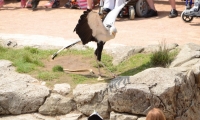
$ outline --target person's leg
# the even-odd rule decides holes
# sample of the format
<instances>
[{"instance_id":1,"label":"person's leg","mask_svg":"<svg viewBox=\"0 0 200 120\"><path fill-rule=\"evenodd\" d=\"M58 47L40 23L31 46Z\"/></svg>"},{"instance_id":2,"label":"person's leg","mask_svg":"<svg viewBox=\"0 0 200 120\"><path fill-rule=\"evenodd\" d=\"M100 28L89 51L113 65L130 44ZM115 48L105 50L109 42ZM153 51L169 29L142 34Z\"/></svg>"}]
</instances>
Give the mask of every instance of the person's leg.
<instances>
[{"instance_id":1,"label":"person's leg","mask_svg":"<svg viewBox=\"0 0 200 120\"><path fill-rule=\"evenodd\" d=\"M4 4L4 0L0 0L0 6L1 8Z\"/></svg>"},{"instance_id":2,"label":"person's leg","mask_svg":"<svg viewBox=\"0 0 200 120\"><path fill-rule=\"evenodd\" d=\"M176 9L176 7L175 0L169 0L170 6L171 4L172 9Z\"/></svg>"},{"instance_id":3,"label":"person's leg","mask_svg":"<svg viewBox=\"0 0 200 120\"><path fill-rule=\"evenodd\" d=\"M104 3L103 8L109 8L110 10L114 9L115 4L115 0L104 0Z\"/></svg>"},{"instance_id":4,"label":"person's leg","mask_svg":"<svg viewBox=\"0 0 200 120\"><path fill-rule=\"evenodd\" d=\"M154 0L146 0L150 8L150 10L143 16L147 18L150 17L157 16L157 14L158 16L157 11L154 4Z\"/></svg>"},{"instance_id":5,"label":"person's leg","mask_svg":"<svg viewBox=\"0 0 200 120\"><path fill-rule=\"evenodd\" d=\"M155 4L154 6L154 1L152 0L146 0L150 8L151 9L155 11L156 11Z\"/></svg>"},{"instance_id":6,"label":"person's leg","mask_svg":"<svg viewBox=\"0 0 200 120\"><path fill-rule=\"evenodd\" d=\"M92 8L93 0L87 0L87 9L92 10L93 6Z\"/></svg>"},{"instance_id":7,"label":"person's leg","mask_svg":"<svg viewBox=\"0 0 200 120\"><path fill-rule=\"evenodd\" d=\"M123 4L124 2L125 4L125 0L116 0L115 7L117 7Z\"/></svg>"},{"instance_id":8,"label":"person's leg","mask_svg":"<svg viewBox=\"0 0 200 120\"><path fill-rule=\"evenodd\" d=\"M178 11L176 9L176 5L175 0L169 0L169 2L171 6L172 9L171 10L169 16L169 18L173 18L178 16Z\"/></svg>"}]
</instances>

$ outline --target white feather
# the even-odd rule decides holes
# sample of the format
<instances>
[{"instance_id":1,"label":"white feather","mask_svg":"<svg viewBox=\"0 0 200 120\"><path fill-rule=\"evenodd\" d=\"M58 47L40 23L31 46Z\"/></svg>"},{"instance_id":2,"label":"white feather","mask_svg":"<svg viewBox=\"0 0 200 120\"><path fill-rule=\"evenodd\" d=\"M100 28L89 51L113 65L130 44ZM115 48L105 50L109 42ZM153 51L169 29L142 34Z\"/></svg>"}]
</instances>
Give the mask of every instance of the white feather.
<instances>
[{"instance_id":1,"label":"white feather","mask_svg":"<svg viewBox=\"0 0 200 120\"><path fill-rule=\"evenodd\" d=\"M118 15L121 10L129 1L128 1L126 2L125 2L121 5L119 7L115 8L107 14L106 18L104 19L103 24L106 28L108 24L109 25L113 26Z\"/></svg>"},{"instance_id":2,"label":"white feather","mask_svg":"<svg viewBox=\"0 0 200 120\"><path fill-rule=\"evenodd\" d=\"M93 37L94 37L98 40L104 41L105 42L109 40L114 38L117 31L114 25L115 19L116 21L117 16L121 10L128 2L128 1L124 3L118 7L114 9L110 12L108 14L104 20L103 24L102 21L100 17L97 13L92 11L88 14L87 19L88 19L88 23L91 29L92 29L92 33ZM106 26L108 25L112 26L109 28ZM113 34L114 32L114 36Z\"/></svg>"}]
</instances>

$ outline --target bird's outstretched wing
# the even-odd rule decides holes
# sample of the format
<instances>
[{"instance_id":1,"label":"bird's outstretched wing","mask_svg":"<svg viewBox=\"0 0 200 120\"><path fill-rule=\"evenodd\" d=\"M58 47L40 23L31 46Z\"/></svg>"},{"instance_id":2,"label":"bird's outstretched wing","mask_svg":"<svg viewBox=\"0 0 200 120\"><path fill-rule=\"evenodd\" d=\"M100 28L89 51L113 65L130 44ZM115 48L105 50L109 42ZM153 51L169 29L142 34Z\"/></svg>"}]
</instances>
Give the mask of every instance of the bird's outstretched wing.
<instances>
[{"instance_id":1,"label":"bird's outstretched wing","mask_svg":"<svg viewBox=\"0 0 200 120\"><path fill-rule=\"evenodd\" d=\"M76 30L76 32L80 38L83 44L86 44L92 40L93 40L92 31L92 30L89 26L87 17L90 12L91 11L84 11L82 15L81 15L79 20L74 30L75 32Z\"/></svg>"},{"instance_id":2,"label":"bird's outstretched wing","mask_svg":"<svg viewBox=\"0 0 200 120\"><path fill-rule=\"evenodd\" d=\"M109 24L111 27L114 23L119 13L122 9L130 0L127 1L123 3L123 4L118 7L113 9L113 10L108 13L103 22L103 24L106 28Z\"/></svg>"},{"instance_id":3,"label":"bird's outstretched wing","mask_svg":"<svg viewBox=\"0 0 200 120\"><path fill-rule=\"evenodd\" d=\"M104 39L100 37L99 39L99 36L103 36L103 33L105 36L106 32L106 28L104 27L99 15L98 14L98 13L91 11L83 11L85 12L81 15L77 25L76 26L74 30L79 36L83 44L86 44L91 41L96 41L102 39Z\"/></svg>"}]
</instances>

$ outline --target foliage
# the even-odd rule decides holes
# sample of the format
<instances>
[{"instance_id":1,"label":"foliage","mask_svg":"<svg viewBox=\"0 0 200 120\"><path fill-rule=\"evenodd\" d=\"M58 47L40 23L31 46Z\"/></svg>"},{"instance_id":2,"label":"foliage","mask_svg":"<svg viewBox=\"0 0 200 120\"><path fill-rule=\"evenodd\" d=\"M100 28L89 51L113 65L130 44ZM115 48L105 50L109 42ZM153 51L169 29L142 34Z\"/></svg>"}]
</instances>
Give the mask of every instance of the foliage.
<instances>
[{"instance_id":1,"label":"foliage","mask_svg":"<svg viewBox=\"0 0 200 120\"><path fill-rule=\"evenodd\" d=\"M38 74L38 79L40 79L46 81L51 81L55 79L58 79L59 78L59 74L54 72L44 71L40 72Z\"/></svg>"},{"instance_id":2,"label":"foliage","mask_svg":"<svg viewBox=\"0 0 200 120\"><path fill-rule=\"evenodd\" d=\"M178 52L177 50L173 52L170 52L170 50L166 48L166 45L163 41L162 44L159 45L159 49L157 51L153 52L150 58L150 64L151 62L152 66L161 67L167 67L172 61L178 53Z\"/></svg>"},{"instance_id":3,"label":"foliage","mask_svg":"<svg viewBox=\"0 0 200 120\"><path fill-rule=\"evenodd\" d=\"M66 82L71 84L71 86L75 86L76 84L91 83L97 82L97 76L85 75L75 74L63 72L63 67L59 65L55 65L51 70L46 70L44 65L44 61L49 61L51 55L57 51L58 50L42 50L35 48L30 47L26 47L22 49L15 49L5 48L1 46L0 47L0 59L6 59L12 61L14 66L15 66L17 71L21 73L26 73L31 75L41 80L43 80L47 82L47 84L51 85L55 84L59 82ZM148 68L152 67L152 65L160 66L162 65L166 66L177 54L177 51L172 53L169 53L167 49L160 47L159 51L156 52L152 54L139 53L131 57L119 64L120 65L114 66L112 63L112 57L108 55L105 53L102 54L102 61L108 69L115 73L116 75L121 76L130 76L142 71ZM97 64L94 57L94 50L92 49L81 50L67 49L69 50L65 50L58 55L60 56L64 56L69 55L80 56L85 59L93 59L91 64L95 67L97 68Z\"/></svg>"},{"instance_id":4,"label":"foliage","mask_svg":"<svg viewBox=\"0 0 200 120\"><path fill-rule=\"evenodd\" d=\"M37 49L37 48L26 47L22 49L17 49L3 48L1 45L0 47L1 50L0 55L0 59L6 59L12 61L14 66L15 66L17 71L21 73L28 73L32 71L37 69L37 67L44 67L44 65L42 61L42 59L46 58L50 55L52 51L46 50L47 51Z\"/></svg>"},{"instance_id":5,"label":"foliage","mask_svg":"<svg viewBox=\"0 0 200 120\"><path fill-rule=\"evenodd\" d=\"M54 72L64 72L63 67L59 65L57 65L53 67L52 70Z\"/></svg>"}]
</instances>

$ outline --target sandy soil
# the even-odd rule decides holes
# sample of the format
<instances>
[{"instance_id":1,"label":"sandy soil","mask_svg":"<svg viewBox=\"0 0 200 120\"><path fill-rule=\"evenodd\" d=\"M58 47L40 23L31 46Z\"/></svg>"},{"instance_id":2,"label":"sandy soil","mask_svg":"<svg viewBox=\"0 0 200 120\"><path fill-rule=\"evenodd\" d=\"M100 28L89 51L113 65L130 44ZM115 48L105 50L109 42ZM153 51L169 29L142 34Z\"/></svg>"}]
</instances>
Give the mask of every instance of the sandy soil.
<instances>
[{"instance_id":1,"label":"sandy soil","mask_svg":"<svg viewBox=\"0 0 200 120\"><path fill-rule=\"evenodd\" d=\"M156 0L155 5L158 12L158 17L148 18L138 18L138 17L133 20L129 20L128 18L124 18L117 21L116 24L118 31L116 38L106 43L106 45L115 44L119 44L139 46L145 46L153 44L157 44L164 40L168 43L178 43L180 46L189 42L200 44L200 34L199 36L200 30L199 28L200 24L200 19L195 18L191 23L185 23L180 16L181 12L184 10L185 6L183 1L178 0L176 1L177 5L177 9L179 12L179 16L175 18L168 18L168 15L171 8L168 1L164 0ZM63 6L68 1L62 0L60 8L55 8L53 9L49 8L45 8L44 5L48 1L40 1L37 12L30 9L24 8L25 9L20 8L20 2L8 0L6 0L4 7L0 9L0 33L20 34L35 35L35 34L40 35L47 35L51 36L62 37L67 40L70 39L79 39L77 35L73 31L76 25L80 15L82 14L83 10L77 9L68 9ZM98 6L93 10L98 11Z\"/></svg>"}]
</instances>

